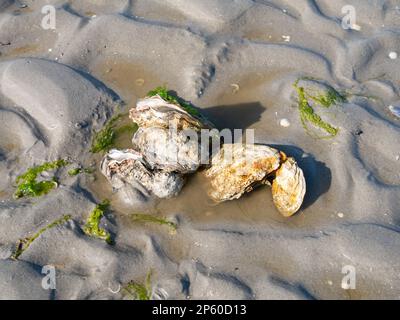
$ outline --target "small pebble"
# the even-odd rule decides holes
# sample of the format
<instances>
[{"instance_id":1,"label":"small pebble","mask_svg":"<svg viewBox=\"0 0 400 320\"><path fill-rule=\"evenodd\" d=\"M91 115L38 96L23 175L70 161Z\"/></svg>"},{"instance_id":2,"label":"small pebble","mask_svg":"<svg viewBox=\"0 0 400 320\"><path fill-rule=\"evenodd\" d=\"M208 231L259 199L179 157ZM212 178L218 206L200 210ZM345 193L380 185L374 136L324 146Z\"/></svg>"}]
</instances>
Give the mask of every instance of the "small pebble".
<instances>
[{"instance_id":1,"label":"small pebble","mask_svg":"<svg viewBox=\"0 0 400 320\"><path fill-rule=\"evenodd\" d=\"M287 119L281 119L280 122L280 126L284 127L285 128L289 127L291 125L289 120Z\"/></svg>"},{"instance_id":2,"label":"small pebble","mask_svg":"<svg viewBox=\"0 0 400 320\"><path fill-rule=\"evenodd\" d=\"M291 36L287 35L282 35L282 39L283 38L285 42L290 42L291 38Z\"/></svg>"},{"instance_id":3,"label":"small pebble","mask_svg":"<svg viewBox=\"0 0 400 320\"><path fill-rule=\"evenodd\" d=\"M339 218L343 218L344 216L344 214L343 213L339 213L337 214Z\"/></svg>"},{"instance_id":4,"label":"small pebble","mask_svg":"<svg viewBox=\"0 0 400 320\"><path fill-rule=\"evenodd\" d=\"M397 155L396 157L396 161L399 161L400 159L400 155Z\"/></svg>"},{"instance_id":5,"label":"small pebble","mask_svg":"<svg viewBox=\"0 0 400 320\"><path fill-rule=\"evenodd\" d=\"M328 282L327 280L328 285L332 286L333 284L333 282L329 280Z\"/></svg>"},{"instance_id":6,"label":"small pebble","mask_svg":"<svg viewBox=\"0 0 400 320\"><path fill-rule=\"evenodd\" d=\"M389 54L389 58L393 60L397 59L398 55L397 52L390 52Z\"/></svg>"}]
</instances>

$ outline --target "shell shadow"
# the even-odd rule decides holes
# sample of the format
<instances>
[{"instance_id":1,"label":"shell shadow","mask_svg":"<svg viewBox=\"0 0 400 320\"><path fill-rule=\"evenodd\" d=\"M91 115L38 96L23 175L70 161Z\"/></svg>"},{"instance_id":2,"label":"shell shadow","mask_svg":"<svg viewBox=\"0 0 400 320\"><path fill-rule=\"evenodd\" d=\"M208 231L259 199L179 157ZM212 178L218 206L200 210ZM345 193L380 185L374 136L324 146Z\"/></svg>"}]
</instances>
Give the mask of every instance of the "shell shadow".
<instances>
[{"instance_id":1,"label":"shell shadow","mask_svg":"<svg viewBox=\"0 0 400 320\"><path fill-rule=\"evenodd\" d=\"M201 110L201 111L206 117L212 121L219 130L226 129L240 129L244 130L260 120L262 113L267 109L259 102L249 102L247 103L243 103L231 105L223 105L206 108Z\"/></svg>"},{"instance_id":2,"label":"shell shadow","mask_svg":"<svg viewBox=\"0 0 400 320\"><path fill-rule=\"evenodd\" d=\"M311 155L304 152L302 149L295 146L287 145L268 145L270 146L284 152L287 155L295 158L299 166L303 170L306 183L306 194L303 202L302 209L306 209L314 203L315 203L318 198L324 194L330 189L332 178L331 170L324 163L317 160Z\"/></svg>"}]
</instances>

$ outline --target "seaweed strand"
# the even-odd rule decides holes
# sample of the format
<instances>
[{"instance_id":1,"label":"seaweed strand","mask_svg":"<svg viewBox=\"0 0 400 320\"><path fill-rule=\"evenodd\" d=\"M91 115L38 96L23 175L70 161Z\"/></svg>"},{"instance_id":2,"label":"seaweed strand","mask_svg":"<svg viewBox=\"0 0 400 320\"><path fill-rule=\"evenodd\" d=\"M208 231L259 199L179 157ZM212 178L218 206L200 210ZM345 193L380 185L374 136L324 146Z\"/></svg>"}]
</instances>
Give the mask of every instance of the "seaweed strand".
<instances>
[{"instance_id":1,"label":"seaweed strand","mask_svg":"<svg viewBox=\"0 0 400 320\"><path fill-rule=\"evenodd\" d=\"M72 219L72 215L64 215L64 216L59 219L58 219L46 226L41 229L31 237L28 237L20 240L14 253L11 258L17 260L22 253L27 250L34 241L42 234L46 231L52 228L63 224L68 221Z\"/></svg>"}]
</instances>

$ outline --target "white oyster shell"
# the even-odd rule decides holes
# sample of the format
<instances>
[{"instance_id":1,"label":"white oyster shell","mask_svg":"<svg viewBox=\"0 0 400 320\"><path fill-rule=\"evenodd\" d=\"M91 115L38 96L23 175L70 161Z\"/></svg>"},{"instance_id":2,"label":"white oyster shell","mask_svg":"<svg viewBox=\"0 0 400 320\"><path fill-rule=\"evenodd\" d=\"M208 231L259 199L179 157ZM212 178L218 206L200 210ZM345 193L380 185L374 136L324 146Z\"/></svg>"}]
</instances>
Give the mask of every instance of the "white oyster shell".
<instances>
[{"instance_id":1,"label":"white oyster shell","mask_svg":"<svg viewBox=\"0 0 400 320\"><path fill-rule=\"evenodd\" d=\"M240 198L243 194L252 190L255 185L263 183L267 176L279 168L281 161L281 155L278 150L269 147L264 145L236 144L225 144L217 154L212 159L212 165L205 173L208 178L210 178L211 190L209 194L215 201L219 202L236 199Z\"/></svg>"},{"instance_id":2,"label":"white oyster shell","mask_svg":"<svg viewBox=\"0 0 400 320\"><path fill-rule=\"evenodd\" d=\"M147 97L138 101L136 107L131 109L129 115L131 119L141 127L157 127L164 128L175 127L181 130L190 128L198 131L203 128L209 128L214 127L205 118L198 115L191 114L181 106L167 102L162 98L157 95L152 97Z\"/></svg>"},{"instance_id":3,"label":"white oyster shell","mask_svg":"<svg viewBox=\"0 0 400 320\"><path fill-rule=\"evenodd\" d=\"M176 172L182 174L194 173L201 166L201 159L205 158L208 159L209 151L208 145L202 151L202 146L200 142L200 130L212 127L207 121L199 116L190 113L180 105L172 104L157 95L138 100L136 107L130 110L130 118L139 125L139 129L134 135L132 140L133 148L142 154L150 168L161 170L167 172Z\"/></svg>"},{"instance_id":4,"label":"white oyster shell","mask_svg":"<svg viewBox=\"0 0 400 320\"><path fill-rule=\"evenodd\" d=\"M139 152L131 149L121 151L119 150L110 150L108 154L106 154L101 163L101 171L103 174L110 182L114 188L118 189L122 188L125 184L131 185L147 195L153 195L159 198L168 198L177 195L184 185L184 179L182 175L174 173L163 172L159 170L151 170L148 165Z\"/></svg>"},{"instance_id":5,"label":"white oyster shell","mask_svg":"<svg viewBox=\"0 0 400 320\"><path fill-rule=\"evenodd\" d=\"M274 203L278 210L286 217L294 215L301 207L306 191L306 184L303 172L298 166L296 162L293 158L287 158L276 172L276 176L272 183L272 194Z\"/></svg>"},{"instance_id":6,"label":"white oyster shell","mask_svg":"<svg viewBox=\"0 0 400 320\"><path fill-rule=\"evenodd\" d=\"M148 128L139 128L132 139L133 148L142 154L150 168L157 169L167 172L177 172L183 174L191 173L197 171L201 164L201 145L199 142L199 138L196 132L183 130L176 131L157 127L152 127ZM203 152L209 152L208 149Z\"/></svg>"}]
</instances>

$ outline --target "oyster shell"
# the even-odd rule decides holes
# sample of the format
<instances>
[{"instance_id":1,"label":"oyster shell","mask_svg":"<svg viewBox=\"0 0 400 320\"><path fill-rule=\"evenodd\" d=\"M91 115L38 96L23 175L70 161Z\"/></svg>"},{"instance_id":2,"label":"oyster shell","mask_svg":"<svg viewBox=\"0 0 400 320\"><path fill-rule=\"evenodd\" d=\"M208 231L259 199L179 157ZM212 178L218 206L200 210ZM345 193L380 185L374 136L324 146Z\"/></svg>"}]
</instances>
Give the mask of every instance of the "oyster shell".
<instances>
[{"instance_id":1,"label":"oyster shell","mask_svg":"<svg viewBox=\"0 0 400 320\"><path fill-rule=\"evenodd\" d=\"M211 190L209 194L215 201L219 202L236 199L240 198L243 194L252 190L255 185L263 183L267 176L275 171L279 168L281 161L281 155L278 150L269 147L264 145L236 144L225 144L217 154L212 159L212 165L206 172L206 177L210 178Z\"/></svg>"},{"instance_id":2,"label":"oyster shell","mask_svg":"<svg viewBox=\"0 0 400 320\"><path fill-rule=\"evenodd\" d=\"M146 195L154 195L159 198L168 198L177 195L184 185L184 179L182 175L175 173L169 173L158 170L151 170L148 165L139 152L131 149L124 150L122 151L113 149L109 151L102 160L101 167L101 171L103 174L110 182L114 188L118 189L122 188L126 184L131 185Z\"/></svg>"},{"instance_id":3,"label":"oyster shell","mask_svg":"<svg viewBox=\"0 0 400 320\"><path fill-rule=\"evenodd\" d=\"M274 179L272 183L272 191L273 201L278 210L286 217L289 217L296 213L301 207L306 191L306 184L303 172L298 166L295 160L289 157L285 160L277 171Z\"/></svg>"},{"instance_id":4,"label":"oyster shell","mask_svg":"<svg viewBox=\"0 0 400 320\"><path fill-rule=\"evenodd\" d=\"M200 167L203 156L209 154L208 146L202 146L200 142L200 133L201 129L212 128L212 124L200 116L192 114L194 109L190 113L184 108L177 104L171 103L156 95L138 101L136 107L130 110L130 118L139 125L139 129L134 135L132 140L133 148L142 154L147 163L151 169L155 169L162 170L166 172L174 172L185 174L194 172Z\"/></svg>"},{"instance_id":5,"label":"oyster shell","mask_svg":"<svg viewBox=\"0 0 400 320\"><path fill-rule=\"evenodd\" d=\"M209 194L215 201L221 202L240 198L243 194L253 190L254 187L261 184L269 184L272 179L272 190L273 200L275 205L282 215L288 217L297 212L300 208L304 198L306 189L306 185L302 170L298 166L296 162L293 158L289 158L282 152L264 145L234 144L225 144L222 148L213 158L211 167L206 172L206 177L210 178L211 190Z\"/></svg>"},{"instance_id":6,"label":"oyster shell","mask_svg":"<svg viewBox=\"0 0 400 320\"><path fill-rule=\"evenodd\" d=\"M201 164L201 151L203 150L196 132L183 130L177 131L155 127L148 128L139 128L132 139L133 148L143 155L144 158L151 169L156 169L168 172L177 172L183 174L191 173L197 171ZM208 149L203 152L209 152Z\"/></svg>"},{"instance_id":7,"label":"oyster shell","mask_svg":"<svg viewBox=\"0 0 400 320\"><path fill-rule=\"evenodd\" d=\"M213 128L212 124L207 121L204 117L195 115L190 113L182 107L176 104L171 103L165 100L158 95L150 97L138 100L136 107L131 109L129 113L129 118L143 128L153 127L168 128L174 126L179 130L190 129L194 129L198 131L204 128Z\"/></svg>"}]
</instances>

